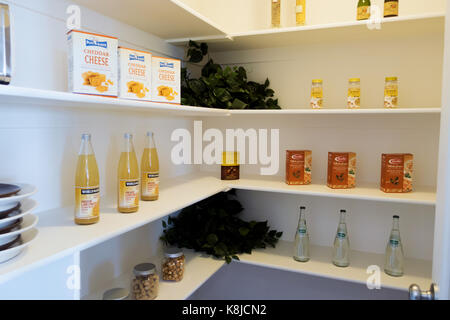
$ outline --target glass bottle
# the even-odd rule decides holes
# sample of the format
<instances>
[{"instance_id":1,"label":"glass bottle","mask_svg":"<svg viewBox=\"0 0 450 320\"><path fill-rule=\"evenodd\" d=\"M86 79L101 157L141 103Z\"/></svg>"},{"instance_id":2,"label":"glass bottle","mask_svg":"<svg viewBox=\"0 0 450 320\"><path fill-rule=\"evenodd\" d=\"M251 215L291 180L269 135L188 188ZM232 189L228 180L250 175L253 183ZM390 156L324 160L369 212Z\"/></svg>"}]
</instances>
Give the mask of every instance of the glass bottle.
<instances>
[{"instance_id":1,"label":"glass bottle","mask_svg":"<svg viewBox=\"0 0 450 320\"><path fill-rule=\"evenodd\" d=\"M99 221L100 209L99 211L100 203L99 174L96 160L91 141L91 134L83 134L78 158L75 181L75 205L74 220L76 224L83 225L87 225L96 223Z\"/></svg>"},{"instance_id":2,"label":"glass bottle","mask_svg":"<svg viewBox=\"0 0 450 320\"><path fill-rule=\"evenodd\" d=\"M347 267L350 263L349 259L350 251L350 246L345 219L346 214L346 210L340 210L340 219L335 239L334 243L333 254L333 264L339 267Z\"/></svg>"},{"instance_id":3,"label":"glass bottle","mask_svg":"<svg viewBox=\"0 0 450 320\"><path fill-rule=\"evenodd\" d=\"M300 209L300 213L298 225L295 239L294 260L301 262L305 262L309 261L310 257L309 240L309 236L306 223L305 212L306 208L302 206Z\"/></svg>"},{"instance_id":4,"label":"glass bottle","mask_svg":"<svg viewBox=\"0 0 450 320\"><path fill-rule=\"evenodd\" d=\"M400 236L399 223L399 216L395 215L393 218L393 224L390 236L389 241L386 248L385 265L384 270L386 274L396 277L399 277L403 275L403 268L404 260L403 249L401 240Z\"/></svg>"},{"instance_id":5,"label":"glass bottle","mask_svg":"<svg viewBox=\"0 0 450 320\"><path fill-rule=\"evenodd\" d=\"M319 79L317 79L312 81L311 98L311 102L310 104L312 109L321 109L323 105L323 81Z\"/></svg>"},{"instance_id":6,"label":"glass bottle","mask_svg":"<svg viewBox=\"0 0 450 320\"><path fill-rule=\"evenodd\" d=\"M271 0L271 24L273 28L279 28L281 24L281 0Z\"/></svg>"},{"instance_id":7,"label":"glass bottle","mask_svg":"<svg viewBox=\"0 0 450 320\"><path fill-rule=\"evenodd\" d=\"M143 153L141 161L141 199L145 201L153 201L158 199L159 195L159 164L158 155L154 139L154 132L147 132L146 139L146 146Z\"/></svg>"},{"instance_id":8,"label":"glass bottle","mask_svg":"<svg viewBox=\"0 0 450 320\"><path fill-rule=\"evenodd\" d=\"M296 6L295 10L296 14L296 24L297 26L301 26L305 25L306 17L306 0L296 0Z\"/></svg>"},{"instance_id":9,"label":"glass bottle","mask_svg":"<svg viewBox=\"0 0 450 320\"><path fill-rule=\"evenodd\" d=\"M122 213L132 213L138 211L139 205L139 195L140 191L139 180L139 172L138 163L132 139L133 138L132 134L126 133L124 136L124 143L119 162L118 177L118 211Z\"/></svg>"},{"instance_id":10,"label":"glass bottle","mask_svg":"<svg viewBox=\"0 0 450 320\"><path fill-rule=\"evenodd\" d=\"M358 78L353 78L349 80L348 99L348 108L351 109L355 109L360 108L361 102L361 88L360 79Z\"/></svg>"},{"instance_id":11,"label":"glass bottle","mask_svg":"<svg viewBox=\"0 0 450 320\"><path fill-rule=\"evenodd\" d=\"M399 0L385 0L384 7L384 17L394 17L398 16L399 10Z\"/></svg>"},{"instance_id":12,"label":"glass bottle","mask_svg":"<svg viewBox=\"0 0 450 320\"><path fill-rule=\"evenodd\" d=\"M357 10L357 20L366 20L370 18L371 2L370 0L360 0L358 1Z\"/></svg>"}]
</instances>

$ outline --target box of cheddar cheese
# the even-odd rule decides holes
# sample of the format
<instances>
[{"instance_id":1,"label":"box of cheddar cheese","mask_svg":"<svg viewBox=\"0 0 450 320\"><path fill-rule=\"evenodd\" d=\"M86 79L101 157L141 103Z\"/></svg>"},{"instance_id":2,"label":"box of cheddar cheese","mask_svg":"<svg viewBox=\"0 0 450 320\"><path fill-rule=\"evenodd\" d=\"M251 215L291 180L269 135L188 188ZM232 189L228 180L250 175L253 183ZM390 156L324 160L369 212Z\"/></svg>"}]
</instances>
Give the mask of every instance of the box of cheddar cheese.
<instances>
[{"instance_id":1,"label":"box of cheddar cheese","mask_svg":"<svg viewBox=\"0 0 450 320\"><path fill-rule=\"evenodd\" d=\"M176 59L152 56L152 101L177 104L181 104L181 61Z\"/></svg>"},{"instance_id":2,"label":"box of cheddar cheese","mask_svg":"<svg viewBox=\"0 0 450 320\"><path fill-rule=\"evenodd\" d=\"M121 47L119 47L119 98L147 101L151 101L151 76L152 54L148 52Z\"/></svg>"},{"instance_id":3,"label":"box of cheddar cheese","mask_svg":"<svg viewBox=\"0 0 450 320\"><path fill-rule=\"evenodd\" d=\"M68 69L69 67L69 91L75 93L117 97L118 93L118 88L117 84L118 80L118 40L117 38L85 32L77 30L72 30L68 32L69 56Z\"/></svg>"}]
</instances>

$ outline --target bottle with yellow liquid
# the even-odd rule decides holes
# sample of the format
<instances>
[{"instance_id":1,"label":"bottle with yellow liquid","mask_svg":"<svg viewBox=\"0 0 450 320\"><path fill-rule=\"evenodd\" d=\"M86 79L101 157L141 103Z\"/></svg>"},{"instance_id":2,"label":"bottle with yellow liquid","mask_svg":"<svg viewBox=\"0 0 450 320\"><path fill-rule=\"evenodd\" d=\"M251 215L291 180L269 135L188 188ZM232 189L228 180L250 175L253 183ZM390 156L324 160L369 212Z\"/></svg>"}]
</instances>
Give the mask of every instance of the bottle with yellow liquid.
<instances>
[{"instance_id":1,"label":"bottle with yellow liquid","mask_svg":"<svg viewBox=\"0 0 450 320\"><path fill-rule=\"evenodd\" d=\"M122 213L132 213L138 211L139 207L140 192L139 179L139 172L138 163L132 139L133 138L132 134L126 133L124 136L124 143L119 162L118 177L118 211Z\"/></svg>"},{"instance_id":2,"label":"bottle with yellow liquid","mask_svg":"<svg viewBox=\"0 0 450 320\"><path fill-rule=\"evenodd\" d=\"M83 225L87 225L99 222L100 206L99 173L95 155L91 143L91 134L82 134L82 141L78 158L75 181L75 206L74 219L76 224Z\"/></svg>"},{"instance_id":3,"label":"bottle with yellow liquid","mask_svg":"<svg viewBox=\"0 0 450 320\"><path fill-rule=\"evenodd\" d=\"M155 145L154 136L154 132L148 132L146 136L146 146L143 153L141 163L141 199L145 201L154 201L158 199L159 195L159 163L157 150Z\"/></svg>"}]
</instances>

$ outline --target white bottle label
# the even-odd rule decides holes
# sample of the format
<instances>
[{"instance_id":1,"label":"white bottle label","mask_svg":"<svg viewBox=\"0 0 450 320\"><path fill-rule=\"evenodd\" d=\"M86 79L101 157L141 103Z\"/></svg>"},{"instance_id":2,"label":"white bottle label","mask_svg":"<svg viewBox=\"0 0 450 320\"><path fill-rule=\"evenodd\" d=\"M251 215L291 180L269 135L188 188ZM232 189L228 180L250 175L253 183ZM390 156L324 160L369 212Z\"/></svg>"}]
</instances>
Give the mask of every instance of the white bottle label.
<instances>
[{"instance_id":1,"label":"white bottle label","mask_svg":"<svg viewBox=\"0 0 450 320\"><path fill-rule=\"evenodd\" d=\"M303 13L303 6L302 5L298 5L297 7L296 5L296 13Z\"/></svg>"}]
</instances>

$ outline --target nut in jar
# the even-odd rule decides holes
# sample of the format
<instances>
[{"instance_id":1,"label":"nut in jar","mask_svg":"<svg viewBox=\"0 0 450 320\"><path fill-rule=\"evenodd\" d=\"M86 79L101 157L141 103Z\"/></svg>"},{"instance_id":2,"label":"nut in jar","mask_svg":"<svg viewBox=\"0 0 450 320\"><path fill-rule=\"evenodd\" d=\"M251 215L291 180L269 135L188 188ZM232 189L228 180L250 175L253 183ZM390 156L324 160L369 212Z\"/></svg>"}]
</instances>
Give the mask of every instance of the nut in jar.
<instances>
[{"instance_id":1,"label":"nut in jar","mask_svg":"<svg viewBox=\"0 0 450 320\"><path fill-rule=\"evenodd\" d=\"M138 300L152 300L156 298L158 294L159 286L159 277L157 273L156 266L151 263L141 263L143 264L136 265L133 270L133 278L131 284L131 291L133 299Z\"/></svg>"},{"instance_id":2,"label":"nut in jar","mask_svg":"<svg viewBox=\"0 0 450 320\"><path fill-rule=\"evenodd\" d=\"M183 278L185 266L185 258L184 254L182 250L177 248L168 248L165 252L165 257L162 266L162 276L163 280L168 281L173 281L180 282Z\"/></svg>"}]
</instances>

